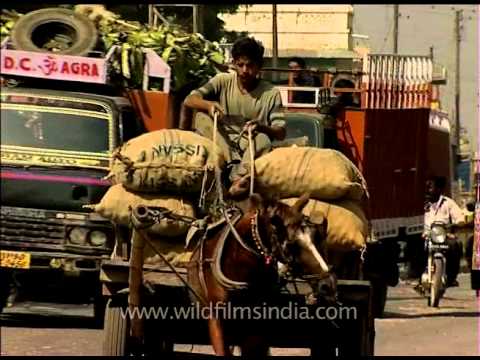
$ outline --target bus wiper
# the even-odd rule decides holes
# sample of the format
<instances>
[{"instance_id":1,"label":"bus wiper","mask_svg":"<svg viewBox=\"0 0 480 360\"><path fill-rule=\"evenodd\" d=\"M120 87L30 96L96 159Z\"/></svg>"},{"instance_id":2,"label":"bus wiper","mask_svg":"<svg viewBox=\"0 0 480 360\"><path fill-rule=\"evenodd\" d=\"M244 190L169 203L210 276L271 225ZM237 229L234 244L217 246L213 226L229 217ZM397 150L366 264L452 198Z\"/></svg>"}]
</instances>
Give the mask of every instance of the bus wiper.
<instances>
[{"instance_id":1,"label":"bus wiper","mask_svg":"<svg viewBox=\"0 0 480 360\"><path fill-rule=\"evenodd\" d=\"M4 169L5 167L20 168L26 170L33 169L40 170L59 169L76 170L80 169L87 170L90 168L86 168L79 165L44 165L46 166L29 164L28 165L12 164L6 164L2 163L1 165ZM93 169L96 170L102 170L100 169Z\"/></svg>"}]
</instances>

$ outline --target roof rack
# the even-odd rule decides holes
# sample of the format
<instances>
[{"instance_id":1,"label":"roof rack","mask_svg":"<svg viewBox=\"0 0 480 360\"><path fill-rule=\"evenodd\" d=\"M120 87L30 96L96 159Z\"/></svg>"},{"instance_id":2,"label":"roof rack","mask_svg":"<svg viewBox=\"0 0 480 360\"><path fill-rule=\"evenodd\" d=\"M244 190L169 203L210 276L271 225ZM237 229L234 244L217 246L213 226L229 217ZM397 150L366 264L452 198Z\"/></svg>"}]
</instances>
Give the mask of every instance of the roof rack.
<instances>
[{"instance_id":1,"label":"roof rack","mask_svg":"<svg viewBox=\"0 0 480 360\"><path fill-rule=\"evenodd\" d=\"M39 52L19 50L13 49L9 37L7 37L1 43L0 66L0 75L7 75L34 78L46 80L71 81L93 84L101 84L108 85L112 56L119 46L112 46L107 53L96 51L92 51L86 56L77 56L57 54L50 52ZM147 48L143 48L146 59L144 69L144 73L142 89L148 91L149 81L150 78L163 78L163 92L169 93L170 89L170 85L171 69L167 63L151 49Z\"/></svg>"}]
</instances>

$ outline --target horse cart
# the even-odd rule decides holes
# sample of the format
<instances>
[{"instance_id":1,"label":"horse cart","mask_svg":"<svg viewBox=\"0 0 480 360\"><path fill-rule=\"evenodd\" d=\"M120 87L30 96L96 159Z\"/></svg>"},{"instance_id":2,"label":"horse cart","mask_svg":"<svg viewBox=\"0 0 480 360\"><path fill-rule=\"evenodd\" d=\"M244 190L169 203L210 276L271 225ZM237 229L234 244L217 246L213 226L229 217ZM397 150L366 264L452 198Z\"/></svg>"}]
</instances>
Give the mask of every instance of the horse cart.
<instances>
[{"instance_id":1,"label":"horse cart","mask_svg":"<svg viewBox=\"0 0 480 360\"><path fill-rule=\"evenodd\" d=\"M164 354L182 350L175 345L210 345L208 322L194 301L201 297L191 285L187 269L195 261L185 258L175 262L169 261L159 250L154 251L163 260L156 264L143 263L143 251L148 246L154 247L159 243L158 238L154 243L145 230L153 223L172 214L162 208L139 206L132 210L133 232L122 228L124 236L117 237L116 249L111 259L103 262L101 269L101 279L107 302L104 326L104 355L153 354ZM281 283L266 301L257 301L253 317L244 315L249 311L243 308L244 316L232 314L231 308L225 307L222 314L230 317L225 323L225 336L229 345L240 345L247 335L255 334L264 336L270 348L309 348L312 356L326 355L335 356L362 355L373 355L375 331L372 310L372 292L370 282L357 280L337 280L336 303L328 303L319 299L314 305L308 300L311 289L306 278L284 278ZM241 304L245 290L238 290L234 298ZM252 310L252 302L242 302ZM280 309L276 314L268 310L273 308ZM145 309L142 315L134 308ZM192 222L196 219L182 219Z\"/></svg>"}]
</instances>

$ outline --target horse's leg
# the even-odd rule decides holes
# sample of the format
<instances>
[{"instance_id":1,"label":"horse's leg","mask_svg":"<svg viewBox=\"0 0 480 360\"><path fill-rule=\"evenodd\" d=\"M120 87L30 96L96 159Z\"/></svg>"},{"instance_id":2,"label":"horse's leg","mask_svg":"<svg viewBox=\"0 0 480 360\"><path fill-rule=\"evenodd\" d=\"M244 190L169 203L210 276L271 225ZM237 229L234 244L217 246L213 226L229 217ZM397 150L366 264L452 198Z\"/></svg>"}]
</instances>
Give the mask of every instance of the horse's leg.
<instances>
[{"instance_id":1,"label":"horse's leg","mask_svg":"<svg viewBox=\"0 0 480 360\"><path fill-rule=\"evenodd\" d=\"M232 354L225 340L224 326L222 319L219 318L219 314L214 312L209 314L208 325L211 343L216 355L223 356L231 356ZM205 272L205 278L209 296L207 300L210 305L217 304L223 304L227 301L227 296L224 290L216 281L210 269ZM215 311L212 307L210 311Z\"/></svg>"},{"instance_id":2,"label":"horse's leg","mask_svg":"<svg viewBox=\"0 0 480 360\"><path fill-rule=\"evenodd\" d=\"M209 332L211 343L216 355L221 356L232 356L231 352L225 341L223 328L221 320L216 318L212 318L208 320L208 324Z\"/></svg>"}]
</instances>

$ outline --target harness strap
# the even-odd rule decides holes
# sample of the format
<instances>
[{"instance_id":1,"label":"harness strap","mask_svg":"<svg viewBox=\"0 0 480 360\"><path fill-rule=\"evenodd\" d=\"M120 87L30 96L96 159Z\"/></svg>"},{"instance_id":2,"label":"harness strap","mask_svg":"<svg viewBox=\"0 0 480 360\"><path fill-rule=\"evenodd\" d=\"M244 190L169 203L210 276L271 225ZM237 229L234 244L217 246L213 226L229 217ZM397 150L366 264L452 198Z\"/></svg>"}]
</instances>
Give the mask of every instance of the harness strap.
<instances>
[{"instance_id":1,"label":"harness strap","mask_svg":"<svg viewBox=\"0 0 480 360\"><path fill-rule=\"evenodd\" d=\"M154 250L157 255L159 255L162 260L175 274L187 288L187 289L191 291L194 296L204 305L208 305L208 304L205 298L204 298L194 289L191 286L180 274L167 258L159 251L158 250L150 239L148 235L140 229L136 229L138 233L153 250Z\"/></svg>"},{"instance_id":2,"label":"harness strap","mask_svg":"<svg viewBox=\"0 0 480 360\"><path fill-rule=\"evenodd\" d=\"M225 243L227 238L230 233L231 229L226 228L223 232L219 240L215 249L213 258L214 260L211 265L212 272L218 282L224 287L228 289L244 289L248 288L248 282L243 282L235 281L227 278L223 273L221 269L221 257ZM234 223L238 222L242 215L238 214L233 221ZM232 225L235 232L236 231ZM238 233L236 234L240 237Z\"/></svg>"},{"instance_id":3,"label":"harness strap","mask_svg":"<svg viewBox=\"0 0 480 360\"><path fill-rule=\"evenodd\" d=\"M204 235L200 241L199 244L200 247L199 252L199 260L198 264L199 278L200 284L205 295L208 297L208 288L206 284L206 280L205 275L203 269L203 248L205 241L206 236Z\"/></svg>"},{"instance_id":4,"label":"harness strap","mask_svg":"<svg viewBox=\"0 0 480 360\"><path fill-rule=\"evenodd\" d=\"M223 214L229 226L231 231L236 239L244 249L253 254L257 256L261 255L253 249L244 242L241 236L240 236L235 228L233 223L228 215L224 210ZM235 222L239 220L239 218L236 218Z\"/></svg>"}]
</instances>

